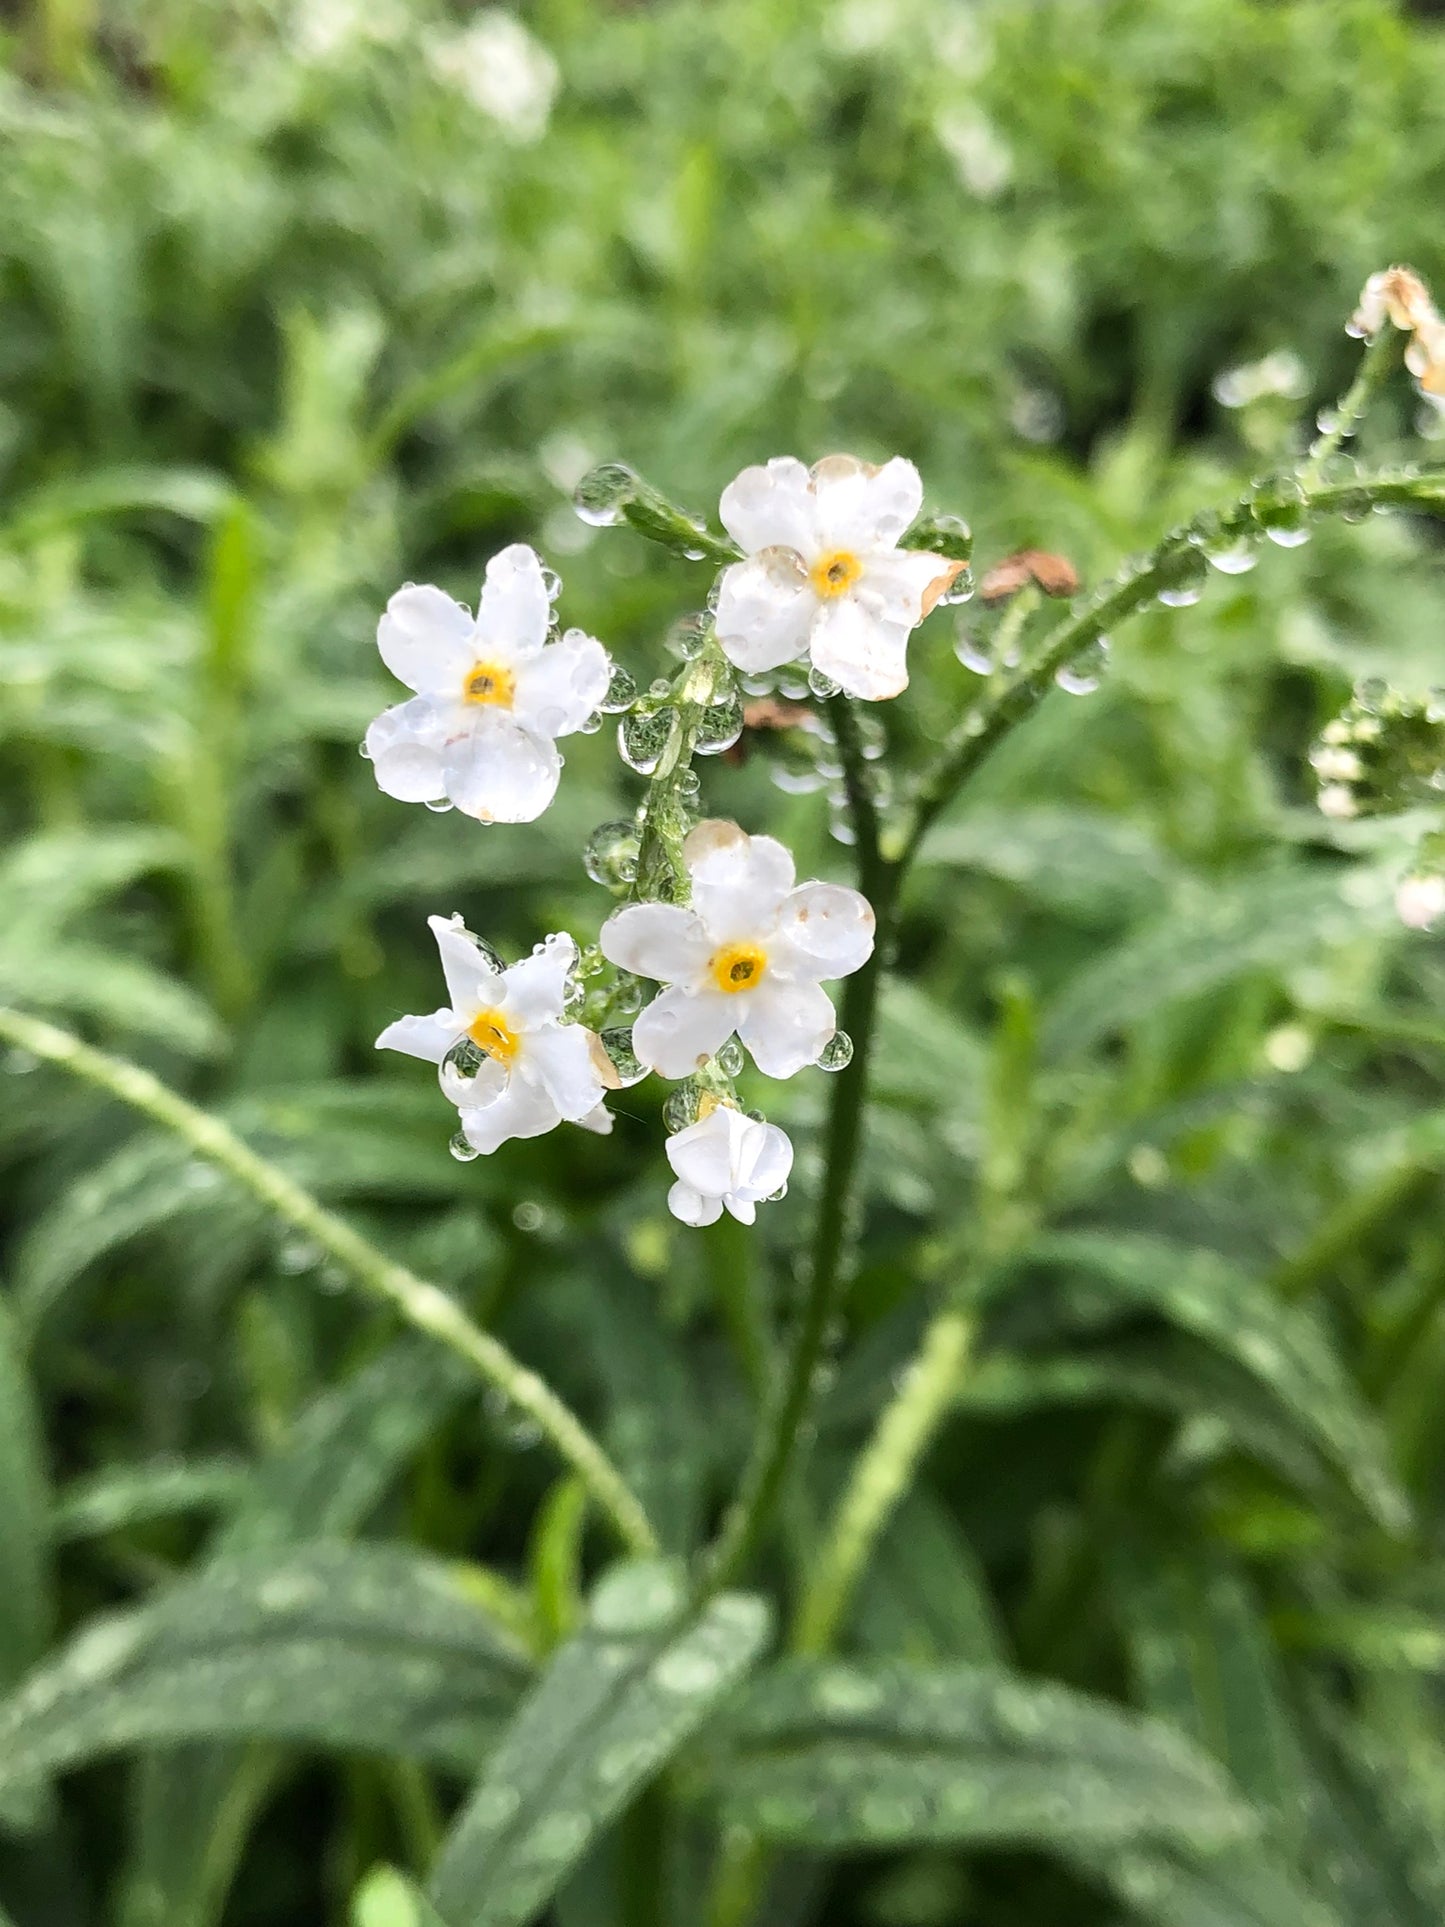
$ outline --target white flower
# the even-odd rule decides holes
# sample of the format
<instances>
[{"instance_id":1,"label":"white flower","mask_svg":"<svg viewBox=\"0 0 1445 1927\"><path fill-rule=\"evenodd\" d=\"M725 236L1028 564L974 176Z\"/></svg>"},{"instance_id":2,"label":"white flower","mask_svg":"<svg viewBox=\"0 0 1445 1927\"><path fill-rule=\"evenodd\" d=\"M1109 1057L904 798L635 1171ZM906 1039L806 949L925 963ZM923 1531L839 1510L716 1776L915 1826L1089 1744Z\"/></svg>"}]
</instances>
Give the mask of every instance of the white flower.
<instances>
[{"instance_id":1,"label":"white flower","mask_svg":"<svg viewBox=\"0 0 1445 1927\"><path fill-rule=\"evenodd\" d=\"M1328 818L1339 821L1346 821L1354 818L1358 813L1358 804L1353 791L1346 783L1327 783L1319 789L1317 801L1320 811Z\"/></svg>"},{"instance_id":2,"label":"white flower","mask_svg":"<svg viewBox=\"0 0 1445 1927\"><path fill-rule=\"evenodd\" d=\"M590 1130L606 1129L594 1115L602 1100L604 1086L599 1045L583 1025L562 1023L568 979L578 957L575 942L565 934L552 934L526 959L499 971L458 918L433 917L428 920L438 945L450 1003L428 1016L404 1016L387 1027L376 1040L377 1048L394 1049L439 1065L443 1091L459 1108L464 1135L477 1151L491 1152L508 1139L538 1136L563 1121L585 1123ZM482 1056L475 1076L467 1076L444 1060L468 1040Z\"/></svg>"},{"instance_id":3,"label":"white flower","mask_svg":"<svg viewBox=\"0 0 1445 1927\"><path fill-rule=\"evenodd\" d=\"M668 1140L666 1154L678 1181L669 1189L668 1204L673 1214L686 1224L697 1226L715 1223L724 1208L744 1225L755 1222L756 1206L785 1185L793 1162L793 1146L781 1128L749 1118L735 1108L721 1105Z\"/></svg>"},{"instance_id":4,"label":"white flower","mask_svg":"<svg viewBox=\"0 0 1445 1927\"><path fill-rule=\"evenodd\" d=\"M840 454L808 468L788 456L743 471L721 497L721 522L748 557L723 572L716 618L717 638L730 661L749 674L769 670L807 654L818 671L856 697L878 699L896 696L907 686L907 638L964 566L938 555L898 548L899 539L920 512L923 491L916 468L900 457L876 468Z\"/></svg>"},{"instance_id":5,"label":"white flower","mask_svg":"<svg viewBox=\"0 0 1445 1927\"><path fill-rule=\"evenodd\" d=\"M431 40L427 57L439 78L459 89L470 102L518 142L534 142L545 132L559 84L558 67L552 55L513 14L499 8L485 8L476 14L471 24L460 33Z\"/></svg>"},{"instance_id":6,"label":"white flower","mask_svg":"<svg viewBox=\"0 0 1445 1927\"><path fill-rule=\"evenodd\" d=\"M1395 898L1396 909L1402 923L1409 929L1428 930L1445 912L1445 877L1438 873L1423 873L1406 876L1397 887Z\"/></svg>"},{"instance_id":7,"label":"white flower","mask_svg":"<svg viewBox=\"0 0 1445 1927\"><path fill-rule=\"evenodd\" d=\"M851 889L818 881L794 887L794 861L782 844L767 836L749 837L736 824L714 820L698 824L684 843L683 856L691 877L691 906L639 903L614 911L599 935L602 951L614 964L669 985L638 1015L632 1030L632 1048L639 1060L666 1077L688 1077L736 1031L764 1074L784 1079L815 1060L836 1029L834 1010L819 981L848 975L864 964L873 947L875 918L865 897Z\"/></svg>"},{"instance_id":8,"label":"white flower","mask_svg":"<svg viewBox=\"0 0 1445 1927\"><path fill-rule=\"evenodd\" d=\"M392 596L378 629L378 648L389 670L416 692L412 699L385 711L369 728L364 745L382 791L403 801L450 802L483 822L524 822L538 818L555 794L562 761L553 739L577 731L606 695L610 662L601 644L576 628L549 643L551 605L540 559L532 549L518 543L489 562L476 616L435 586L408 585Z\"/></svg>"}]
</instances>

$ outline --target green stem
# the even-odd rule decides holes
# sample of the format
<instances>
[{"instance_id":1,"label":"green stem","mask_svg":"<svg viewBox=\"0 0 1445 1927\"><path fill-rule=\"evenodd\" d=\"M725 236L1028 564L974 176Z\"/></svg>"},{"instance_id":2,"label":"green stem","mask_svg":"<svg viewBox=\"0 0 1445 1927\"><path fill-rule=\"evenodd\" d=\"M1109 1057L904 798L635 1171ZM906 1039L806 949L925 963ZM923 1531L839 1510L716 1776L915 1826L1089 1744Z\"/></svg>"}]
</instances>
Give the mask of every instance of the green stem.
<instances>
[{"instance_id":1,"label":"green stem","mask_svg":"<svg viewBox=\"0 0 1445 1927\"><path fill-rule=\"evenodd\" d=\"M1376 391L1398 362L1402 347L1401 336L1391 323L1386 322L1368 344L1359 364L1352 384L1334 408L1331 426L1322 431L1310 448L1299 480L1307 487L1318 481L1323 468L1345 439L1353 436Z\"/></svg>"},{"instance_id":2,"label":"green stem","mask_svg":"<svg viewBox=\"0 0 1445 1927\"><path fill-rule=\"evenodd\" d=\"M0 1038L110 1093L173 1133L337 1261L366 1291L391 1305L409 1324L447 1345L534 1421L580 1478L628 1547L640 1553L656 1552L658 1542L642 1507L598 1444L544 1381L517 1361L495 1338L477 1328L448 1294L389 1259L280 1170L259 1156L220 1120L196 1108L138 1065L93 1049L67 1031L0 1006Z\"/></svg>"},{"instance_id":3,"label":"green stem","mask_svg":"<svg viewBox=\"0 0 1445 1927\"><path fill-rule=\"evenodd\" d=\"M854 1466L799 1611L792 1642L797 1652L814 1655L826 1651L840 1626L875 1545L954 1400L969 1357L973 1328L971 1319L949 1307L938 1313L929 1325L917 1357L889 1405L881 1413L870 1440Z\"/></svg>"},{"instance_id":4,"label":"green stem","mask_svg":"<svg viewBox=\"0 0 1445 1927\"><path fill-rule=\"evenodd\" d=\"M832 709L855 832L858 871L877 917L875 946L866 964L846 981L840 1023L855 1045L851 1066L837 1075L827 1126L823 1175L805 1304L793 1332L785 1366L738 1493L707 1563L705 1586L711 1592L732 1583L756 1552L771 1520L807 1416L824 1337L835 1313L849 1236L849 1206L860 1148L869 1062L883 957L891 935L896 876L879 851L877 815L853 711L845 698L833 698Z\"/></svg>"},{"instance_id":5,"label":"green stem","mask_svg":"<svg viewBox=\"0 0 1445 1927\"><path fill-rule=\"evenodd\" d=\"M888 836L889 853L901 870L910 863L928 829L973 772L1000 741L1045 699L1058 673L1101 636L1154 601L1160 589L1168 587L1182 558L1207 546L1227 546L1256 539L1263 533L1256 511L1274 501L1317 515L1382 506L1412 508L1445 515L1445 469L1364 474L1344 481L1300 483L1292 476L1279 477L1220 513L1206 513L1168 534L1144 560L1071 608L1046 636L1035 658L966 715L946 739L935 762L918 785L909 814Z\"/></svg>"}]
</instances>

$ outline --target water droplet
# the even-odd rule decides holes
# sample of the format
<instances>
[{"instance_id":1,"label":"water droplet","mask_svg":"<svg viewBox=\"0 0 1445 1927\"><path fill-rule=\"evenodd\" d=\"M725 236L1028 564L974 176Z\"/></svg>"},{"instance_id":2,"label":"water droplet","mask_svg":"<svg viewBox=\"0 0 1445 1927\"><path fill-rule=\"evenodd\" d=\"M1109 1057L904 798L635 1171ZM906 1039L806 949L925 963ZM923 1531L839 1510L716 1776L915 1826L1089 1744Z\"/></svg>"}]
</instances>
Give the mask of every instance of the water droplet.
<instances>
[{"instance_id":1,"label":"water droplet","mask_svg":"<svg viewBox=\"0 0 1445 1927\"><path fill-rule=\"evenodd\" d=\"M1204 553L1209 564L1221 572L1230 575L1240 575L1248 572L1256 566L1258 558L1251 544L1244 537L1228 544L1206 547Z\"/></svg>"},{"instance_id":2,"label":"water droplet","mask_svg":"<svg viewBox=\"0 0 1445 1927\"><path fill-rule=\"evenodd\" d=\"M291 1275L299 1275L314 1268L321 1260L322 1253L320 1247L310 1241L297 1239L284 1242L277 1252L277 1265L282 1272Z\"/></svg>"},{"instance_id":3,"label":"water droplet","mask_svg":"<svg viewBox=\"0 0 1445 1927\"><path fill-rule=\"evenodd\" d=\"M599 732L602 726L604 718L602 712L598 710L593 712L583 720L579 727L580 734L593 735Z\"/></svg>"},{"instance_id":4,"label":"water droplet","mask_svg":"<svg viewBox=\"0 0 1445 1927\"><path fill-rule=\"evenodd\" d=\"M631 881L635 877L640 838L635 824L632 820L617 819L601 824L592 832L584 849L583 860L585 870L591 880L606 887L616 887Z\"/></svg>"},{"instance_id":5,"label":"water droplet","mask_svg":"<svg viewBox=\"0 0 1445 1927\"><path fill-rule=\"evenodd\" d=\"M955 636L954 653L961 664L973 673L984 676L991 676L996 666L988 643L960 623Z\"/></svg>"},{"instance_id":6,"label":"water droplet","mask_svg":"<svg viewBox=\"0 0 1445 1927\"><path fill-rule=\"evenodd\" d=\"M373 760L372 753L367 742L364 740L358 745L358 752L362 759L369 762Z\"/></svg>"},{"instance_id":7,"label":"water droplet","mask_svg":"<svg viewBox=\"0 0 1445 1927\"><path fill-rule=\"evenodd\" d=\"M723 1672L720 1662L710 1654L677 1647L661 1656L653 1668L652 1678L663 1691L681 1696L709 1691L718 1684Z\"/></svg>"},{"instance_id":8,"label":"water droplet","mask_svg":"<svg viewBox=\"0 0 1445 1927\"><path fill-rule=\"evenodd\" d=\"M648 1075L648 1069L637 1056L633 1047L631 1028L618 1026L600 1032L600 1043L618 1075L623 1089L632 1086Z\"/></svg>"},{"instance_id":9,"label":"water droplet","mask_svg":"<svg viewBox=\"0 0 1445 1927\"><path fill-rule=\"evenodd\" d=\"M700 778L695 770L688 768L681 771L676 778L674 792L678 800L687 808L696 804L700 796L701 788Z\"/></svg>"},{"instance_id":10,"label":"water droplet","mask_svg":"<svg viewBox=\"0 0 1445 1927\"><path fill-rule=\"evenodd\" d=\"M450 812L454 807L452 802L448 797L438 799L427 799L424 806L433 813L442 814Z\"/></svg>"},{"instance_id":11,"label":"water droplet","mask_svg":"<svg viewBox=\"0 0 1445 1927\"><path fill-rule=\"evenodd\" d=\"M450 1154L456 1161L464 1163L474 1161L481 1154L471 1143L463 1131L459 1131L450 1138L448 1147Z\"/></svg>"},{"instance_id":12,"label":"water droplet","mask_svg":"<svg viewBox=\"0 0 1445 1927\"><path fill-rule=\"evenodd\" d=\"M742 1046L739 1040L734 1036L726 1040L716 1053L715 1061L720 1069L729 1077L737 1077L743 1069L745 1060Z\"/></svg>"},{"instance_id":13,"label":"water droplet","mask_svg":"<svg viewBox=\"0 0 1445 1927\"><path fill-rule=\"evenodd\" d=\"M637 698L637 687L634 679L624 667L613 662L607 691L599 707L604 714L618 714L630 708Z\"/></svg>"},{"instance_id":14,"label":"water droplet","mask_svg":"<svg viewBox=\"0 0 1445 1927\"><path fill-rule=\"evenodd\" d=\"M520 1231L526 1234L535 1234L542 1229L546 1219L545 1209L538 1203L530 1200L522 1200L515 1206L511 1215L514 1226Z\"/></svg>"},{"instance_id":15,"label":"water droplet","mask_svg":"<svg viewBox=\"0 0 1445 1927\"><path fill-rule=\"evenodd\" d=\"M743 709L739 698L735 693L703 710L699 720L695 741L696 752L701 755L714 755L724 752L736 743L743 730Z\"/></svg>"},{"instance_id":16,"label":"water droplet","mask_svg":"<svg viewBox=\"0 0 1445 1927\"><path fill-rule=\"evenodd\" d=\"M1304 545L1310 538L1310 530L1302 525L1291 527L1279 525L1265 529L1266 538L1281 548L1292 549Z\"/></svg>"},{"instance_id":17,"label":"water droplet","mask_svg":"<svg viewBox=\"0 0 1445 1927\"><path fill-rule=\"evenodd\" d=\"M1107 637L1099 636L1068 664L1060 668L1055 675L1055 682L1060 689L1070 694L1087 695L1097 690L1106 667L1110 644Z\"/></svg>"},{"instance_id":18,"label":"water droplet","mask_svg":"<svg viewBox=\"0 0 1445 1927\"><path fill-rule=\"evenodd\" d=\"M976 591L976 582L971 569L964 567L953 579L949 586L938 598L938 606L947 607L958 607L973 601Z\"/></svg>"},{"instance_id":19,"label":"water droplet","mask_svg":"<svg viewBox=\"0 0 1445 1927\"><path fill-rule=\"evenodd\" d=\"M972 531L966 520L956 515L942 514L923 518L914 528L910 535L910 543L926 551L944 556L950 560L968 562L972 552Z\"/></svg>"},{"instance_id":20,"label":"water droplet","mask_svg":"<svg viewBox=\"0 0 1445 1927\"><path fill-rule=\"evenodd\" d=\"M700 1091L695 1081L690 1079L675 1088L669 1095L663 1107L663 1120L666 1130L673 1135L697 1121Z\"/></svg>"},{"instance_id":21,"label":"water droplet","mask_svg":"<svg viewBox=\"0 0 1445 1927\"><path fill-rule=\"evenodd\" d=\"M667 644L670 650L684 660L692 661L702 654L706 647L712 632L711 618L706 615L694 614L679 618L672 626L668 633Z\"/></svg>"},{"instance_id":22,"label":"water droplet","mask_svg":"<svg viewBox=\"0 0 1445 1927\"><path fill-rule=\"evenodd\" d=\"M626 763L639 774L649 776L655 771L667 747L678 718L676 710L666 707L654 710L630 712L622 717L618 727L619 752Z\"/></svg>"},{"instance_id":23,"label":"water droplet","mask_svg":"<svg viewBox=\"0 0 1445 1927\"><path fill-rule=\"evenodd\" d=\"M556 601L563 587L560 575L545 564L540 571L545 592L549 601Z\"/></svg>"},{"instance_id":24,"label":"water droplet","mask_svg":"<svg viewBox=\"0 0 1445 1927\"><path fill-rule=\"evenodd\" d=\"M592 1625L601 1633L622 1637L644 1634L661 1628L681 1611L686 1601L686 1587L682 1574L667 1561L631 1561L613 1568L601 1578L592 1596L589 1615Z\"/></svg>"},{"instance_id":25,"label":"water droplet","mask_svg":"<svg viewBox=\"0 0 1445 1927\"><path fill-rule=\"evenodd\" d=\"M840 685L816 667L810 667L807 680L809 689L812 695L820 700L826 701L839 693Z\"/></svg>"},{"instance_id":26,"label":"water droplet","mask_svg":"<svg viewBox=\"0 0 1445 1927\"><path fill-rule=\"evenodd\" d=\"M577 484L573 497L573 506L579 517L593 527L615 526L623 520L626 507L636 496L639 477L624 464L606 463L593 468Z\"/></svg>"},{"instance_id":27,"label":"water droplet","mask_svg":"<svg viewBox=\"0 0 1445 1927\"><path fill-rule=\"evenodd\" d=\"M1162 590L1157 594L1157 601L1165 607L1178 608L1193 606L1199 602L1202 596L1202 587L1191 584Z\"/></svg>"},{"instance_id":28,"label":"water droplet","mask_svg":"<svg viewBox=\"0 0 1445 1927\"><path fill-rule=\"evenodd\" d=\"M613 1008L620 1012L630 1014L640 1009L646 997L648 988L640 978L630 973L621 972L616 980L611 999Z\"/></svg>"},{"instance_id":29,"label":"water droplet","mask_svg":"<svg viewBox=\"0 0 1445 1927\"><path fill-rule=\"evenodd\" d=\"M815 1061L818 1068L831 1073L844 1069L851 1063L854 1052L853 1041L846 1031L837 1028L825 1044Z\"/></svg>"}]
</instances>

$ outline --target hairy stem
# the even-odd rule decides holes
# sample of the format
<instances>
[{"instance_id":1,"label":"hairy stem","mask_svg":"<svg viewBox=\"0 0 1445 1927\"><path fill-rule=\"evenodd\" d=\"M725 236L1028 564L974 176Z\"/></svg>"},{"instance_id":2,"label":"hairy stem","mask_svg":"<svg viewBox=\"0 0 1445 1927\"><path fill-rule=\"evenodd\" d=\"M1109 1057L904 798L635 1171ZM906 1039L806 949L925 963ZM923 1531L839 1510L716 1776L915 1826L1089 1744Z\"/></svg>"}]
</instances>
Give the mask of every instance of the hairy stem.
<instances>
[{"instance_id":1,"label":"hairy stem","mask_svg":"<svg viewBox=\"0 0 1445 1927\"><path fill-rule=\"evenodd\" d=\"M805 1302L793 1331L784 1368L739 1490L708 1563L705 1583L710 1591L731 1583L755 1554L767 1530L807 1419L819 1355L841 1290L850 1226L850 1206L861 1141L869 1061L883 957L891 931L896 878L879 851L877 814L854 714L846 698L833 698L832 706L855 835L859 876L878 919L875 946L866 964L846 981L840 1022L854 1043L853 1063L836 1077L824 1148L824 1166Z\"/></svg>"},{"instance_id":2,"label":"hairy stem","mask_svg":"<svg viewBox=\"0 0 1445 1927\"><path fill-rule=\"evenodd\" d=\"M888 835L885 848L901 870L907 867L928 829L994 747L1043 701L1057 674L1098 638L1154 601L1160 589L1169 586L1180 560L1196 549L1256 540L1263 534L1257 511L1271 501L1271 486L1280 488L1279 501L1316 515L1383 507L1412 508L1437 515L1445 514L1445 468L1365 474L1344 481L1296 483L1293 477L1281 477L1219 513L1206 513L1167 534L1145 559L1072 607L1046 636L1036 656L997 691L967 713L949 736L916 790L910 812ZM1297 491L1293 498L1284 493L1291 483Z\"/></svg>"},{"instance_id":3,"label":"hairy stem","mask_svg":"<svg viewBox=\"0 0 1445 1927\"><path fill-rule=\"evenodd\" d=\"M140 1066L89 1047L68 1031L0 1006L0 1038L110 1093L173 1133L336 1260L367 1292L391 1305L409 1324L447 1345L535 1422L587 1488L626 1546L642 1554L655 1551L658 1543L645 1511L597 1442L543 1380L515 1359L497 1340L477 1327L445 1292L392 1261L275 1166L259 1156L221 1120L196 1108Z\"/></svg>"}]
</instances>

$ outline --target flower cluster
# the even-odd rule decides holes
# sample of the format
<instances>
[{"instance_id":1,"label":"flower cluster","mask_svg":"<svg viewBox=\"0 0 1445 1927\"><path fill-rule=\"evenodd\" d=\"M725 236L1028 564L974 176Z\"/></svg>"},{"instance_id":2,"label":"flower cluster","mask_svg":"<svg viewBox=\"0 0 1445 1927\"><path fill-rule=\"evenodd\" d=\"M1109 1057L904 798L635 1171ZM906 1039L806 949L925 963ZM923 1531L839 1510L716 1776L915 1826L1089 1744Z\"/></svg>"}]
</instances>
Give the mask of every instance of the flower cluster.
<instances>
[{"instance_id":1,"label":"flower cluster","mask_svg":"<svg viewBox=\"0 0 1445 1927\"><path fill-rule=\"evenodd\" d=\"M1405 352L1405 364L1418 381L1424 395L1445 406L1445 326L1423 281L1409 267L1395 266L1371 275L1365 284L1359 304L1348 325L1351 334L1372 339L1389 321L1395 328L1412 336Z\"/></svg>"},{"instance_id":2,"label":"flower cluster","mask_svg":"<svg viewBox=\"0 0 1445 1927\"><path fill-rule=\"evenodd\" d=\"M690 761L735 741L743 712L734 672L754 677L791 663L805 664L812 696L893 697L906 686L908 637L966 569L960 557L906 544L923 504L917 470L899 458L877 467L838 455L809 468L788 457L743 472L723 494L720 519L736 546L720 577L708 614L686 625L683 669L641 694L591 635L558 628L553 608L561 585L531 548L515 544L490 561L475 614L435 587L408 585L393 595L377 631L385 666L413 693L373 721L363 745L381 789L397 799L459 810L485 824L531 822L552 802L563 766L557 740L618 713L622 760L650 780L635 821L603 825L588 844L587 872L623 896L586 955L562 932L510 967L458 918L432 917L448 1002L429 1015L398 1017L376 1043L431 1062L458 1118L453 1153L466 1159L567 1123L610 1131L604 1094L652 1074L678 1084L666 1103L671 1211L687 1225L711 1224L726 1211L744 1223L786 1187L794 1151L784 1131L743 1108L735 1082L748 1059L765 1078L785 1079L812 1065L841 1070L852 1053L824 984L860 970L874 949L874 911L859 891L826 881L798 881L792 856L777 839L696 814L699 785ZM940 543L963 525L936 523Z\"/></svg>"}]
</instances>

